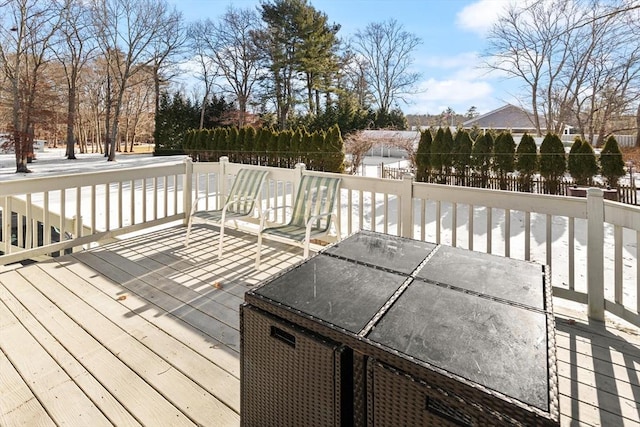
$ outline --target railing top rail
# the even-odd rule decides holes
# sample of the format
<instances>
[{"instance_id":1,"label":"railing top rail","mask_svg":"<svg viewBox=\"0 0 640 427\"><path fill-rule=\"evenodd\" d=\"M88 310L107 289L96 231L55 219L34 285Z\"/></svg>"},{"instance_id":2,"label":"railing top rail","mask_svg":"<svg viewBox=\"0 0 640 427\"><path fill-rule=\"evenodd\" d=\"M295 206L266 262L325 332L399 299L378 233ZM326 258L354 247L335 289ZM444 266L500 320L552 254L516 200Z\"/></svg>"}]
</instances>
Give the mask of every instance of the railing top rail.
<instances>
[{"instance_id":1,"label":"railing top rail","mask_svg":"<svg viewBox=\"0 0 640 427\"><path fill-rule=\"evenodd\" d=\"M455 203L472 204L476 206L482 206L501 209L509 209L515 211L526 211L534 213L573 217L583 219L587 218L586 198L569 197L563 196L513 192L509 191L467 187L452 186L440 184L420 183L414 183L414 198L430 199Z\"/></svg>"},{"instance_id":2,"label":"railing top rail","mask_svg":"<svg viewBox=\"0 0 640 427\"><path fill-rule=\"evenodd\" d=\"M155 165L118 169L49 176L4 181L0 187L0 197L18 195L70 188L81 187L138 179L151 178L185 173L185 169L184 162L179 161L175 163L164 164L159 166Z\"/></svg>"}]
</instances>

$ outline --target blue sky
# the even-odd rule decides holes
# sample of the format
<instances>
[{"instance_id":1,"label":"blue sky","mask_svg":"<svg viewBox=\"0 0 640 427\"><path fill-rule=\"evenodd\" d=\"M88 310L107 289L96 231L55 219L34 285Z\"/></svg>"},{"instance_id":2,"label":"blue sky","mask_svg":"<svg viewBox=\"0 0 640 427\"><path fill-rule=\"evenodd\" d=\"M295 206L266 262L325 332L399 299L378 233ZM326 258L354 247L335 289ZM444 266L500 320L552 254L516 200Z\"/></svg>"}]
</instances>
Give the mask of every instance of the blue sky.
<instances>
[{"instance_id":1,"label":"blue sky","mask_svg":"<svg viewBox=\"0 0 640 427\"><path fill-rule=\"evenodd\" d=\"M422 42L415 54L415 67L422 75L419 92L411 97L409 104L400 104L400 108L407 114L438 114L449 106L459 113L465 112L474 105L480 113L485 113L509 102L517 104L518 85L479 67L481 60L478 56L486 49L485 33L508 0L309 0L315 8L327 14L329 20L341 25L340 37L347 38L370 23L396 19L408 31L421 38ZM182 11L187 21L209 18L214 20L223 13L230 4L237 8L258 7L260 0L171 0L178 10Z\"/></svg>"}]
</instances>

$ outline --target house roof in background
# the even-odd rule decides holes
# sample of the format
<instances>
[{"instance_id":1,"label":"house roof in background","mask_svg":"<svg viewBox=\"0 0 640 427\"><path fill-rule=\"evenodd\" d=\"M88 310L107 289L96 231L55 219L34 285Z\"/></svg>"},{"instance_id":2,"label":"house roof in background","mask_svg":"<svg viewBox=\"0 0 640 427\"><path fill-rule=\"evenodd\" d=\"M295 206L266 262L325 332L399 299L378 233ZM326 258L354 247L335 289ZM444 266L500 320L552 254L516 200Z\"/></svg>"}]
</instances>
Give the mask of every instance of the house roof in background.
<instances>
[{"instance_id":1,"label":"house roof in background","mask_svg":"<svg viewBox=\"0 0 640 427\"><path fill-rule=\"evenodd\" d=\"M532 114L523 108L510 104L506 105L470 120L465 121L462 126L465 128L469 128L476 126L482 129L492 129L501 130L505 129L530 130L536 130L531 118Z\"/></svg>"}]
</instances>

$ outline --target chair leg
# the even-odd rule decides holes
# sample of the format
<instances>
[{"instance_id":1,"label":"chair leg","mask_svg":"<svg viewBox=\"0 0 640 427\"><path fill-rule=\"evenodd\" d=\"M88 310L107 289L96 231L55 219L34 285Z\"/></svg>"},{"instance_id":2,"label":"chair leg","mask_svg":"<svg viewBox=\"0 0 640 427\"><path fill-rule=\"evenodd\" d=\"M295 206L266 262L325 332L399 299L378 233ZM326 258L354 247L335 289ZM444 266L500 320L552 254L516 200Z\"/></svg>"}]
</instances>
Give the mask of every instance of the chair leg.
<instances>
[{"instance_id":1,"label":"chair leg","mask_svg":"<svg viewBox=\"0 0 640 427\"><path fill-rule=\"evenodd\" d=\"M192 216L190 216L188 222L187 226L187 230L185 239L184 244L185 247L188 247L189 243L189 239L192 225Z\"/></svg>"},{"instance_id":2,"label":"chair leg","mask_svg":"<svg viewBox=\"0 0 640 427\"><path fill-rule=\"evenodd\" d=\"M256 252L255 268L257 269L260 267L261 259L261 252L262 238L262 234L258 232L258 236Z\"/></svg>"},{"instance_id":3,"label":"chair leg","mask_svg":"<svg viewBox=\"0 0 640 427\"><path fill-rule=\"evenodd\" d=\"M223 221L220 227L220 232L218 248L218 257L219 259L222 258L223 247L224 229L224 223Z\"/></svg>"},{"instance_id":4,"label":"chair leg","mask_svg":"<svg viewBox=\"0 0 640 427\"><path fill-rule=\"evenodd\" d=\"M307 224L307 225L305 233L304 248L303 258L306 259L309 257L309 252L310 240L311 228L310 230L311 223Z\"/></svg>"}]
</instances>

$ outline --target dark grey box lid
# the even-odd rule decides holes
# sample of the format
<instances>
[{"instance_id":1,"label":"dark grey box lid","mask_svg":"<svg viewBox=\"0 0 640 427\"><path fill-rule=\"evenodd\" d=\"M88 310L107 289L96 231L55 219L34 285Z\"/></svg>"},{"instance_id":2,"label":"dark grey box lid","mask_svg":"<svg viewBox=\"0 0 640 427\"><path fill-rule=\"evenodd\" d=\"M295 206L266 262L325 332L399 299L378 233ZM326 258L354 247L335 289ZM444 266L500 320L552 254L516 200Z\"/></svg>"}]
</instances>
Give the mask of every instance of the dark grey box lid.
<instances>
[{"instance_id":1,"label":"dark grey box lid","mask_svg":"<svg viewBox=\"0 0 640 427\"><path fill-rule=\"evenodd\" d=\"M368 335L368 339L502 393L544 410L548 410L549 404L547 367L548 361L546 315L541 312L500 302L425 282L414 280Z\"/></svg>"},{"instance_id":2,"label":"dark grey box lid","mask_svg":"<svg viewBox=\"0 0 640 427\"><path fill-rule=\"evenodd\" d=\"M475 252L453 247L441 246L417 275L417 277L437 282L529 306L541 310L545 310L544 303L544 273L542 265L530 262L508 258L490 254Z\"/></svg>"},{"instance_id":3,"label":"dark grey box lid","mask_svg":"<svg viewBox=\"0 0 640 427\"><path fill-rule=\"evenodd\" d=\"M260 295L354 333L359 333L397 290L407 278L406 276L322 254L319 254L254 291L255 295Z\"/></svg>"},{"instance_id":4,"label":"dark grey box lid","mask_svg":"<svg viewBox=\"0 0 640 427\"><path fill-rule=\"evenodd\" d=\"M408 275L412 273L436 246L436 244L363 230L356 233L326 249L324 253L342 257L348 259L373 265Z\"/></svg>"}]
</instances>

